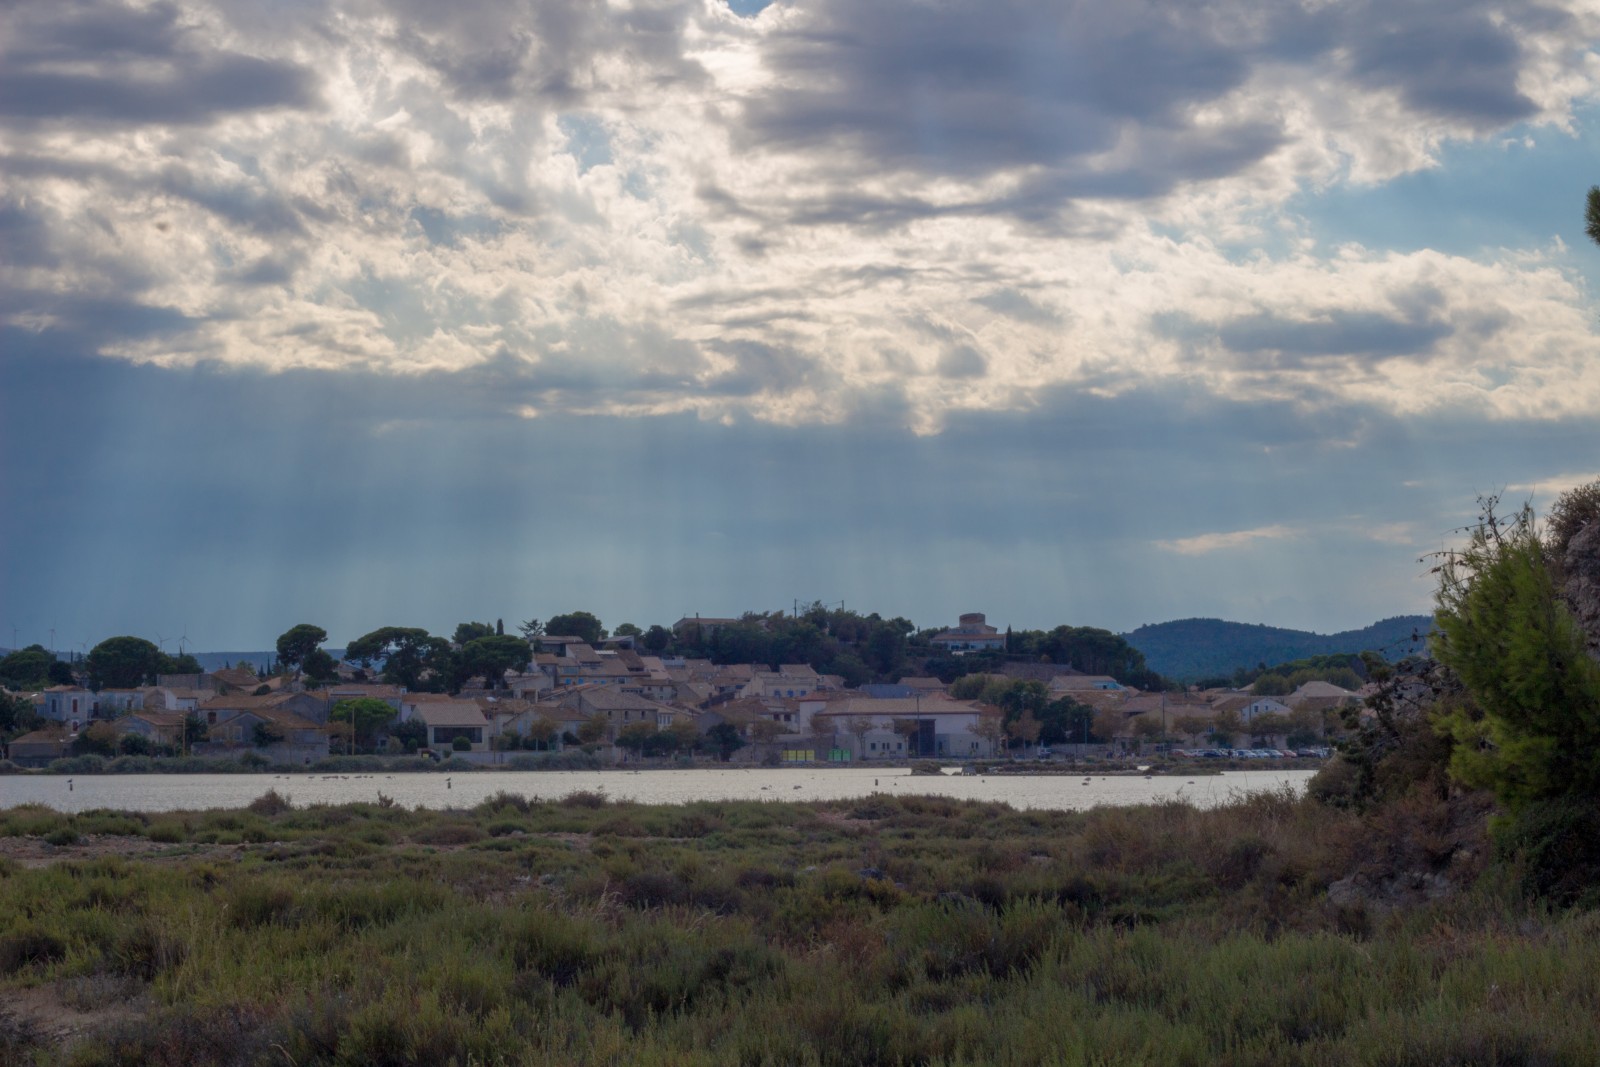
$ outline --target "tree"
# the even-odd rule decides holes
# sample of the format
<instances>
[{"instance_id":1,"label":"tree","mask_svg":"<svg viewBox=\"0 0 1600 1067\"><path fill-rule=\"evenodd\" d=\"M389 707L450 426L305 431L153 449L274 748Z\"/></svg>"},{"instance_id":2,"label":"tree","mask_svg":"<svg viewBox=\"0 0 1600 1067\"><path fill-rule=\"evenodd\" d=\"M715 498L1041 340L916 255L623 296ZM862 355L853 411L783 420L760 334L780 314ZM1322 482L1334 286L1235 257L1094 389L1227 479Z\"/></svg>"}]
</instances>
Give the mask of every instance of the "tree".
<instances>
[{"instance_id":1,"label":"tree","mask_svg":"<svg viewBox=\"0 0 1600 1067\"><path fill-rule=\"evenodd\" d=\"M906 718L898 717L891 720L891 728L895 734L901 737L908 755L921 755L915 751L915 739L920 730L920 722L915 718Z\"/></svg>"},{"instance_id":2,"label":"tree","mask_svg":"<svg viewBox=\"0 0 1600 1067\"><path fill-rule=\"evenodd\" d=\"M577 738L581 744L593 744L601 741L605 738L609 728L609 720L603 712L596 712L583 721L579 726L577 732Z\"/></svg>"},{"instance_id":3,"label":"tree","mask_svg":"<svg viewBox=\"0 0 1600 1067\"><path fill-rule=\"evenodd\" d=\"M69 748L74 755L98 755L109 758L117 754L120 737L110 724L105 722L96 722L79 732Z\"/></svg>"},{"instance_id":4,"label":"tree","mask_svg":"<svg viewBox=\"0 0 1600 1067\"><path fill-rule=\"evenodd\" d=\"M630 622L626 622L616 627L613 632L613 636L618 637L640 637L643 633L640 627Z\"/></svg>"},{"instance_id":5,"label":"tree","mask_svg":"<svg viewBox=\"0 0 1600 1067\"><path fill-rule=\"evenodd\" d=\"M840 676L846 688L856 688L872 679L872 673L862 659L851 652L842 652L826 664L824 673Z\"/></svg>"},{"instance_id":6,"label":"tree","mask_svg":"<svg viewBox=\"0 0 1600 1067\"><path fill-rule=\"evenodd\" d=\"M204 673L204 668L192 654L184 653L175 657L163 655L160 669L158 673L164 675L198 675Z\"/></svg>"},{"instance_id":7,"label":"tree","mask_svg":"<svg viewBox=\"0 0 1600 1067\"><path fill-rule=\"evenodd\" d=\"M1180 733L1193 739L1204 733L1209 729L1212 720L1208 717L1197 715L1183 715L1175 719L1173 726Z\"/></svg>"},{"instance_id":8,"label":"tree","mask_svg":"<svg viewBox=\"0 0 1600 1067\"><path fill-rule=\"evenodd\" d=\"M663 731L664 735L672 739L674 749L687 752L692 751L699 739L699 734L693 722L686 718L676 720Z\"/></svg>"},{"instance_id":9,"label":"tree","mask_svg":"<svg viewBox=\"0 0 1600 1067\"><path fill-rule=\"evenodd\" d=\"M658 624L652 624L643 636L642 642L647 650L656 653L660 653L670 645L673 636L671 631Z\"/></svg>"},{"instance_id":10,"label":"tree","mask_svg":"<svg viewBox=\"0 0 1600 1067\"><path fill-rule=\"evenodd\" d=\"M383 627L352 641L346 651L347 658L369 667L376 660L383 663L382 677L385 682L413 689L424 688L422 684L425 674L429 680L428 688L441 689L450 676L454 663L449 643L419 628Z\"/></svg>"},{"instance_id":11,"label":"tree","mask_svg":"<svg viewBox=\"0 0 1600 1067\"><path fill-rule=\"evenodd\" d=\"M31 700L0 691L0 739L6 739L37 728L43 721L35 711Z\"/></svg>"},{"instance_id":12,"label":"tree","mask_svg":"<svg viewBox=\"0 0 1600 1067\"><path fill-rule=\"evenodd\" d=\"M1586 653L1584 633L1560 599L1531 508L1525 507L1509 520L1496 515L1497 498L1484 499L1482 515L1464 548L1447 554L1439 569L1434 656L1459 677L1471 699L1452 706L1439 716L1438 725L1454 742L1449 764L1450 774L1468 785L1490 788L1512 811L1559 796L1600 796L1600 665Z\"/></svg>"},{"instance_id":13,"label":"tree","mask_svg":"<svg viewBox=\"0 0 1600 1067\"><path fill-rule=\"evenodd\" d=\"M1129 729L1140 746L1147 742L1152 742L1164 737L1164 732L1160 720L1152 715L1145 714L1135 717Z\"/></svg>"},{"instance_id":14,"label":"tree","mask_svg":"<svg viewBox=\"0 0 1600 1067\"><path fill-rule=\"evenodd\" d=\"M809 733L818 745L827 744L830 748L834 747L834 742L837 735L837 726L832 716L813 715L809 724Z\"/></svg>"},{"instance_id":15,"label":"tree","mask_svg":"<svg viewBox=\"0 0 1600 1067\"><path fill-rule=\"evenodd\" d=\"M1600 244L1600 186L1595 186L1590 188L1587 195L1585 217L1587 236L1597 244Z\"/></svg>"},{"instance_id":16,"label":"tree","mask_svg":"<svg viewBox=\"0 0 1600 1067\"><path fill-rule=\"evenodd\" d=\"M337 662L331 654L320 648L315 648L306 655L300 664L304 678L314 685L331 681L338 677Z\"/></svg>"},{"instance_id":17,"label":"tree","mask_svg":"<svg viewBox=\"0 0 1600 1067\"><path fill-rule=\"evenodd\" d=\"M1249 724L1249 733L1253 739L1262 740L1273 736L1287 734L1291 729L1288 717L1282 714L1274 712L1260 713L1253 717Z\"/></svg>"},{"instance_id":18,"label":"tree","mask_svg":"<svg viewBox=\"0 0 1600 1067\"><path fill-rule=\"evenodd\" d=\"M489 634L469 641L462 648L457 659L457 687L471 677L481 674L490 689L504 686L504 675L509 670L522 671L532 659L532 650L528 643L519 637Z\"/></svg>"},{"instance_id":19,"label":"tree","mask_svg":"<svg viewBox=\"0 0 1600 1067\"><path fill-rule=\"evenodd\" d=\"M372 697L346 698L335 703L329 714L329 721L347 723L352 725L356 742L364 747L370 746L377 731L392 721L396 714L395 709L386 701Z\"/></svg>"},{"instance_id":20,"label":"tree","mask_svg":"<svg viewBox=\"0 0 1600 1067\"><path fill-rule=\"evenodd\" d=\"M283 741L285 737L285 732L279 724L269 721L262 721L255 724L252 731L253 742L256 747L264 748Z\"/></svg>"},{"instance_id":21,"label":"tree","mask_svg":"<svg viewBox=\"0 0 1600 1067\"><path fill-rule=\"evenodd\" d=\"M85 660L90 687L97 691L103 688L130 688L153 683L162 668L163 654L155 644L136 636L119 636L106 639L91 649Z\"/></svg>"},{"instance_id":22,"label":"tree","mask_svg":"<svg viewBox=\"0 0 1600 1067\"><path fill-rule=\"evenodd\" d=\"M73 671L69 664L59 660L55 660L48 665L46 682L50 685L73 685L77 682Z\"/></svg>"},{"instance_id":23,"label":"tree","mask_svg":"<svg viewBox=\"0 0 1600 1067\"><path fill-rule=\"evenodd\" d=\"M761 747L769 746L786 731L782 723L766 718L758 718L753 721L748 728L751 738Z\"/></svg>"},{"instance_id":24,"label":"tree","mask_svg":"<svg viewBox=\"0 0 1600 1067\"><path fill-rule=\"evenodd\" d=\"M999 752L1006 735L1004 718L1001 714L993 713L980 714L979 720L973 728L973 733L989 744L990 753L994 754Z\"/></svg>"},{"instance_id":25,"label":"tree","mask_svg":"<svg viewBox=\"0 0 1600 1067\"><path fill-rule=\"evenodd\" d=\"M405 752L411 753L427 746L428 739L426 724L416 718L393 724L389 730L389 736L401 745Z\"/></svg>"},{"instance_id":26,"label":"tree","mask_svg":"<svg viewBox=\"0 0 1600 1067\"><path fill-rule=\"evenodd\" d=\"M711 727L706 733L707 744L720 761L727 762L733 753L746 744L737 727L731 723L723 722Z\"/></svg>"},{"instance_id":27,"label":"tree","mask_svg":"<svg viewBox=\"0 0 1600 1067\"><path fill-rule=\"evenodd\" d=\"M1233 740L1244 728L1243 719L1236 710L1227 709L1218 713L1212 721L1210 734L1213 744L1219 747L1231 747Z\"/></svg>"},{"instance_id":28,"label":"tree","mask_svg":"<svg viewBox=\"0 0 1600 1067\"><path fill-rule=\"evenodd\" d=\"M655 724L647 722L635 722L623 726L618 732L616 740L617 746L637 755L641 754L646 745L657 732Z\"/></svg>"},{"instance_id":29,"label":"tree","mask_svg":"<svg viewBox=\"0 0 1600 1067\"><path fill-rule=\"evenodd\" d=\"M13 651L0 660L0 684L16 690L41 688L49 681L52 665L58 662L54 655L40 645L34 644L24 649Z\"/></svg>"},{"instance_id":30,"label":"tree","mask_svg":"<svg viewBox=\"0 0 1600 1067\"><path fill-rule=\"evenodd\" d=\"M534 717L528 724L525 739L532 742L542 750L547 749L559 733L559 726L556 721L545 715Z\"/></svg>"},{"instance_id":31,"label":"tree","mask_svg":"<svg viewBox=\"0 0 1600 1067\"><path fill-rule=\"evenodd\" d=\"M307 657L317 650L321 644L327 640L328 634L323 628L307 623L301 623L292 627L277 638L276 651L279 662L285 668L297 673Z\"/></svg>"},{"instance_id":32,"label":"tree","mask_svg":"<svg viewBox=\"0 0 1600 1067\"><path fill-rule=\"evenodd\" d=\"M1109 744L1114 743L1124 724L1124 715L1118 710L1111 708L1106 708L1096 712L1091 729L1091 735L1100 742Z\"/></svg>"},{"instance_id":33,"label":"tree","mask_svg":"<svg viewBox=\"0 0 1600 1067\"><path fill-rule=\"evenodd\" d=\"M550 617L544 625L544 634L551 636L575 636L587 644L597 644L605 638L606 632L598 618L585 610Z\"/></svg>"},{"instance_id":34,"label":"tree","mask_svg":"<svg viewBox=\"0 0 1600 1067\"><path fill-rule=\"evenodd\" d=\"M537 618L527 620L517 626L524 638L532 644L545 632L543 625Z\"/></svg>"},{"instance_id":35,"label":"tree","mask_svg":"<svg viewBox=\"0 0 1600 1067\"><path fill-rule=\"evenodd\" d=\"M1251 689L1252 695L1259 696L1277 696L1289 694L1294 687L1285 676L1275 673L1270 672L1259 675L1255 680Z\"/></svg>"},{"instance_id":36,"label":"tree","mask_svg":"<svg viewBox=\"0 0 1600 1067\"><path fill-rule=\"evenodd\" d=\"M452 640L457 646L464 646L475 639L496 635L495 625L485 622L461 622L455 629Z\"/></svg>"},{"instance_id":37,"label":"tree","mask_svg":"<svg viewBox=\"0 0 1600 1067\"><path fill-rule=\"evenodd\" d=\"M906 651L906 634L895 622L879 622L873 624L865 643L862 655L868 666L881 677L890 678L898 672L904 662Z\"/></svg>"},{"instance_id":38,"label":"tree","mask_svg":"<svg viewBox=\"0 0 1600 1067\"><path fill-rule=\"evenodd\" d=\"M875 728L871 717L857 715L848 719L845 725L847 732L855 736L857 743L856 759L863 759L866 755L866 737Z\"/></svg>"},{"instance_id":39,"label":"tree","mask_svg":"<svg viewBox=\"0 0 1600 1067\"><path fill-rule=\"evenodd\" d=\"M1012 739L1022 742L1025 752L1028 747L1037 743L1040 734L1041 724L1031 711L1023 711L1021 715L1007 724L1006 731Z\"/></svg>"}]
</instances>

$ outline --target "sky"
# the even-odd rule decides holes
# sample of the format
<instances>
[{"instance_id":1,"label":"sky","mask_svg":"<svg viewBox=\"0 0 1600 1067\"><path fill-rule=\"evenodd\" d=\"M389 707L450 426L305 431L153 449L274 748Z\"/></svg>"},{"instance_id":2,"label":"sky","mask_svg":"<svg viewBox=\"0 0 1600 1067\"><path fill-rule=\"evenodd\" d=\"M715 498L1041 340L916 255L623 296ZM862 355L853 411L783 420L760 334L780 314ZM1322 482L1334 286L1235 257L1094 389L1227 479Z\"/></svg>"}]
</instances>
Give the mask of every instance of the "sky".
<instances>
[{"instance_id":1,"label":"sky","mask_svg":"<svg viewBox=\"0 0 1600 1067\"><path fill-rule=\"evenodd\" d=\"M1547 506L1562 490L1600 477L1600 250L1583 237L1583 194L1600 179L1600 1L1202 0L1174 3L1037 0L535 0L203 0L191 3L23 0L0 11L0 642L80 650L122 632L199 650L264 648L296 622L321 624L339 644L385 624L450 632L457 622L590 610L614 627L822 602L936 626L977 610L1001 627L1136 626L1198 615L1329 632L1432 608L1431 554L1458 543L1482 493Z\"/></svg>"}]
</instances>

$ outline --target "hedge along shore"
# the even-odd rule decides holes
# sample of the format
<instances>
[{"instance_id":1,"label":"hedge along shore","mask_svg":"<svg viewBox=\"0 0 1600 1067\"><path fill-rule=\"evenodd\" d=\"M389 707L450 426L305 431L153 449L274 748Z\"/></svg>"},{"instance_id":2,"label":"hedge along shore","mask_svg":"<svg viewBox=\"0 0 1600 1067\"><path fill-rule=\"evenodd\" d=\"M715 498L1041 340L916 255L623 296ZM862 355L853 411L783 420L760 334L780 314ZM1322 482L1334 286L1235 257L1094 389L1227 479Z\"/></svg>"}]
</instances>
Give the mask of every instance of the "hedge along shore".
<instances>
[{"instance_id":1,"label":"hedge along shore","mask_svg":"<svg viewBox=\"0 0 1600 1067\"><path fill-rule=\"evenodd\" d=\"M1588 910L1557 911L1523 899L1513 872L1491 859L1483 799L1413 795L1364 816L1282 793L1205 811L1179 804L1063 813L908 795L832 803L617 804L591 792L542 803L502 793L469 810L408 810L396 804L296 807L271 790L247 810L144 814L11 808L0 819L0 1062L48 1064L1098 1064L1591 1064L1600 1061L1600 920Z\"/></svg>"}]
</instances>

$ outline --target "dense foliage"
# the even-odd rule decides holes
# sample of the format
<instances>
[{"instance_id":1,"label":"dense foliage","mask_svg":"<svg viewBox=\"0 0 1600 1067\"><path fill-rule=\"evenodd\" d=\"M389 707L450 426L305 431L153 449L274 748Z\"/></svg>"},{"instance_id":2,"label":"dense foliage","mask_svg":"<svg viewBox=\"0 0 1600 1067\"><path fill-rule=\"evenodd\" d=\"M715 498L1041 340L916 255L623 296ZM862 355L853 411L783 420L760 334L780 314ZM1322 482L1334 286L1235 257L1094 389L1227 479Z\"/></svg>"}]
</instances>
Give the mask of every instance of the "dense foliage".
<instances>
[{"instance_id":1,"label":"dense foliage","mask_svg":"<svg viewBox=\"0 0 1600 1067\"><path fill-rule=\"evenodd\" d=\"M1442 713L1438 722L1454 741L1450 770L1464 784L1489 788L1512 809L1561 796L1600 798L1600 665L1587 654L1585 635L1561 599L1531 509L1525 508L1507 521L1495 516L1492 498L1464 549L1449 554L1441 567L1436 658L1459 677L1470 698Z\"/></svg>"}]
</instances>

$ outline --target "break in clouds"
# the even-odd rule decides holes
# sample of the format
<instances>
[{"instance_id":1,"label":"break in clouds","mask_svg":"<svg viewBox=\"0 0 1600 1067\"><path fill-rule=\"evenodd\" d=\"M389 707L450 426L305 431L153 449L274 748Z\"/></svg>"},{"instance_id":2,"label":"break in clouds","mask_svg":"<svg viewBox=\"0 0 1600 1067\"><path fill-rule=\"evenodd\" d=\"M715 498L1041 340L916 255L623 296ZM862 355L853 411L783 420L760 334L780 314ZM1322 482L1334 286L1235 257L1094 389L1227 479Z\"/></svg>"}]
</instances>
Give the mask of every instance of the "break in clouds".
<instances>
[{"instance_id":1,"label":"break in clouds","mask_svg":"<svg viewBox=\"0 0 1600 1067\"><path fill-rule=\"evenodd\" d=\"M1493 141L1534 125L1562 127L1600 84L1593 4L1426 0L1287 3L779 2L747 17L718 2L551 2L45 3L10 5L0 22L0 312L11 327L105 356L143 362L470 376L511 412L750 414L777 423L836 422L871 413L926 432L961 410L1024 410L1046 389L1114 396L1151 385L1228 398L1524 419L1600 414L1600 350L1587 297L1553 246L1462 254L1329 245L1289 205L1309 190L1381 184L1430 167L1451 144Z\"/></svg>"}]
</instances>

